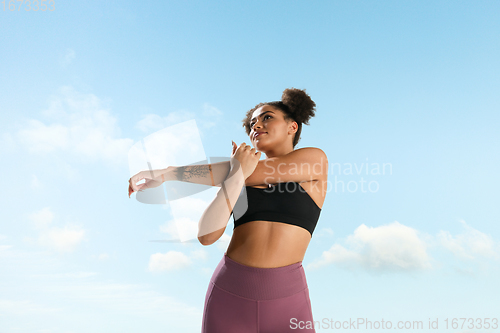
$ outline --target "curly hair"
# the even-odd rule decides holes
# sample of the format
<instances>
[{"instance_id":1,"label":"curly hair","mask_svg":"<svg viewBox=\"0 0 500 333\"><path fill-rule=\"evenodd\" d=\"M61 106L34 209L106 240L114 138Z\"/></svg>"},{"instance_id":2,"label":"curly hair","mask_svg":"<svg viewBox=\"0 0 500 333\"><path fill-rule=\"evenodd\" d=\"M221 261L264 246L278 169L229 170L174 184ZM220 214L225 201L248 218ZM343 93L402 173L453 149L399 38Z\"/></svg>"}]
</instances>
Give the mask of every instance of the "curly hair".
<instances>
[{"instance_id":1,"label":"curly hair","mask_svg":"<svg viewBox=\"0 0 500 333\"><path fill-rule=\"evenodd\" d=\"M285 121L296 121L298 125L298 129L293 139L293 147L295 147L299 141L302 127L302 123L309 125L309 119L315 116L315 110L316 104L305 91L305 89L288 88L283 91L281 101L276 101L265 103L259 103L253 108L247 111L245 118L243 120L243 126L246 130L246 134L249 135L251 131L250 124L253 112L262 106L268 105L280 110L284 113L284 117Z\"/></svg>"}]
</instances>

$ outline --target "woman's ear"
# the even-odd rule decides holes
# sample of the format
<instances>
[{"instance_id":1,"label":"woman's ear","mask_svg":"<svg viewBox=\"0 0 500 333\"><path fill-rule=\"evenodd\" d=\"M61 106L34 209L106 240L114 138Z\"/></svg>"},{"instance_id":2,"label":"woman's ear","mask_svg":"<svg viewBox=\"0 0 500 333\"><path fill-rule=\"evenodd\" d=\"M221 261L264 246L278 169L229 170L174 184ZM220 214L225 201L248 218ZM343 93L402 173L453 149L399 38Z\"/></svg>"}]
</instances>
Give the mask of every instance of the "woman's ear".
<instances>
[{"instance_id":1,"label":"woman's ear","mask_svg":"<svg viewBox=\"0 0 500 333\"><path fill-rule=\"evenodd\" d=\"M289 126L289 134L292 134L297 132L298 130L298 125L296 121L293 121Z\"/></svg>"}]
</instances>

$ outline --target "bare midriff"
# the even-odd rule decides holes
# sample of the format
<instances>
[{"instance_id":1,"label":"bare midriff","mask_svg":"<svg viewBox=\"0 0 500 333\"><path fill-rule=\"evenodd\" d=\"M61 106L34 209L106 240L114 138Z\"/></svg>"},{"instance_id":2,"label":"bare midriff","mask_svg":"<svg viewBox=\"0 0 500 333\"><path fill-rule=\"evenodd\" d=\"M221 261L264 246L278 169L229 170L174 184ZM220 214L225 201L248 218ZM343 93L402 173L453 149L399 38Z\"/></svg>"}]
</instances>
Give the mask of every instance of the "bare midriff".
<instances>
[{"instance_id":1,"label":"bare midriff","mask_svg":"<svg viewBox=\"0 0 500 333\"><path fill-rule=\"evenodd\" d=\"M311 238L309 231L304 228L286 223L259 220L244 223L234 228L231 240L226 252L228 257L240 263L248 266L266 268L280 267L290 265L302 261L304 257ZM312 192L311 196L316 202L321 201L321 194ZM302 187L309 193L307 183L301 183Z\"/></svg>"}]
</instances>

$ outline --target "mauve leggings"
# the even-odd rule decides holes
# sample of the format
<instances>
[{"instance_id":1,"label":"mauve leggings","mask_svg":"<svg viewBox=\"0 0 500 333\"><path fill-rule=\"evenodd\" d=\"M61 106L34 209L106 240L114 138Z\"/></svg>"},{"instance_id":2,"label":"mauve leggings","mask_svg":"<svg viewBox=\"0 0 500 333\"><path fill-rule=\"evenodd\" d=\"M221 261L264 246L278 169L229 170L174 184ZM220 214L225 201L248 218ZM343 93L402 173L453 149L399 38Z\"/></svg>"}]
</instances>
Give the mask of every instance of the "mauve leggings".
<instances>
[{"instance_id":1,"label":"mauve leggings","mask_svg":"<svg viewBox=\"0 0 500 333\"><path fill-rule=\"evenodd\" d=\"M304 270L301 262L285 266L273 268L261 268L244 265L231 259L225 253L215 270L210 281L205 300L202 327L202 333L270 333L293 332L315 332L315 329L298 329L299 320L305 323L300 327L305 327L307 322L313 323L311 304Z\"/></svg>"}]
</instances>

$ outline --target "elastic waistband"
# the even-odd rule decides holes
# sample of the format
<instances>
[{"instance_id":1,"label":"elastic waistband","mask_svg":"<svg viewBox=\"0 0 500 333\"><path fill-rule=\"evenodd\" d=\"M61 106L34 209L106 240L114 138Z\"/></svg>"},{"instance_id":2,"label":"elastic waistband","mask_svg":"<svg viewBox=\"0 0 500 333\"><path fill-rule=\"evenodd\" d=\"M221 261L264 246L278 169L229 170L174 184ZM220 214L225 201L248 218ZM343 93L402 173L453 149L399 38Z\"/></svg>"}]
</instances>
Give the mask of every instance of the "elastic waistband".
<instances>
[{"instance_id":1,"label":"elastic waistband","mask_svg":"<svg viewBox=\"0 0 500 333\"><path fill-rule=\"evenodd\" d=\"M230 258L225 253L215 270L212 276L211 281L220 288L239 296L255 300L268 300L286 297L302 291L307 288L307 284L304 270L301 261L290 265L280 267L270 268L251 267L237 262Z\"/></svg>"}]
</instances>

